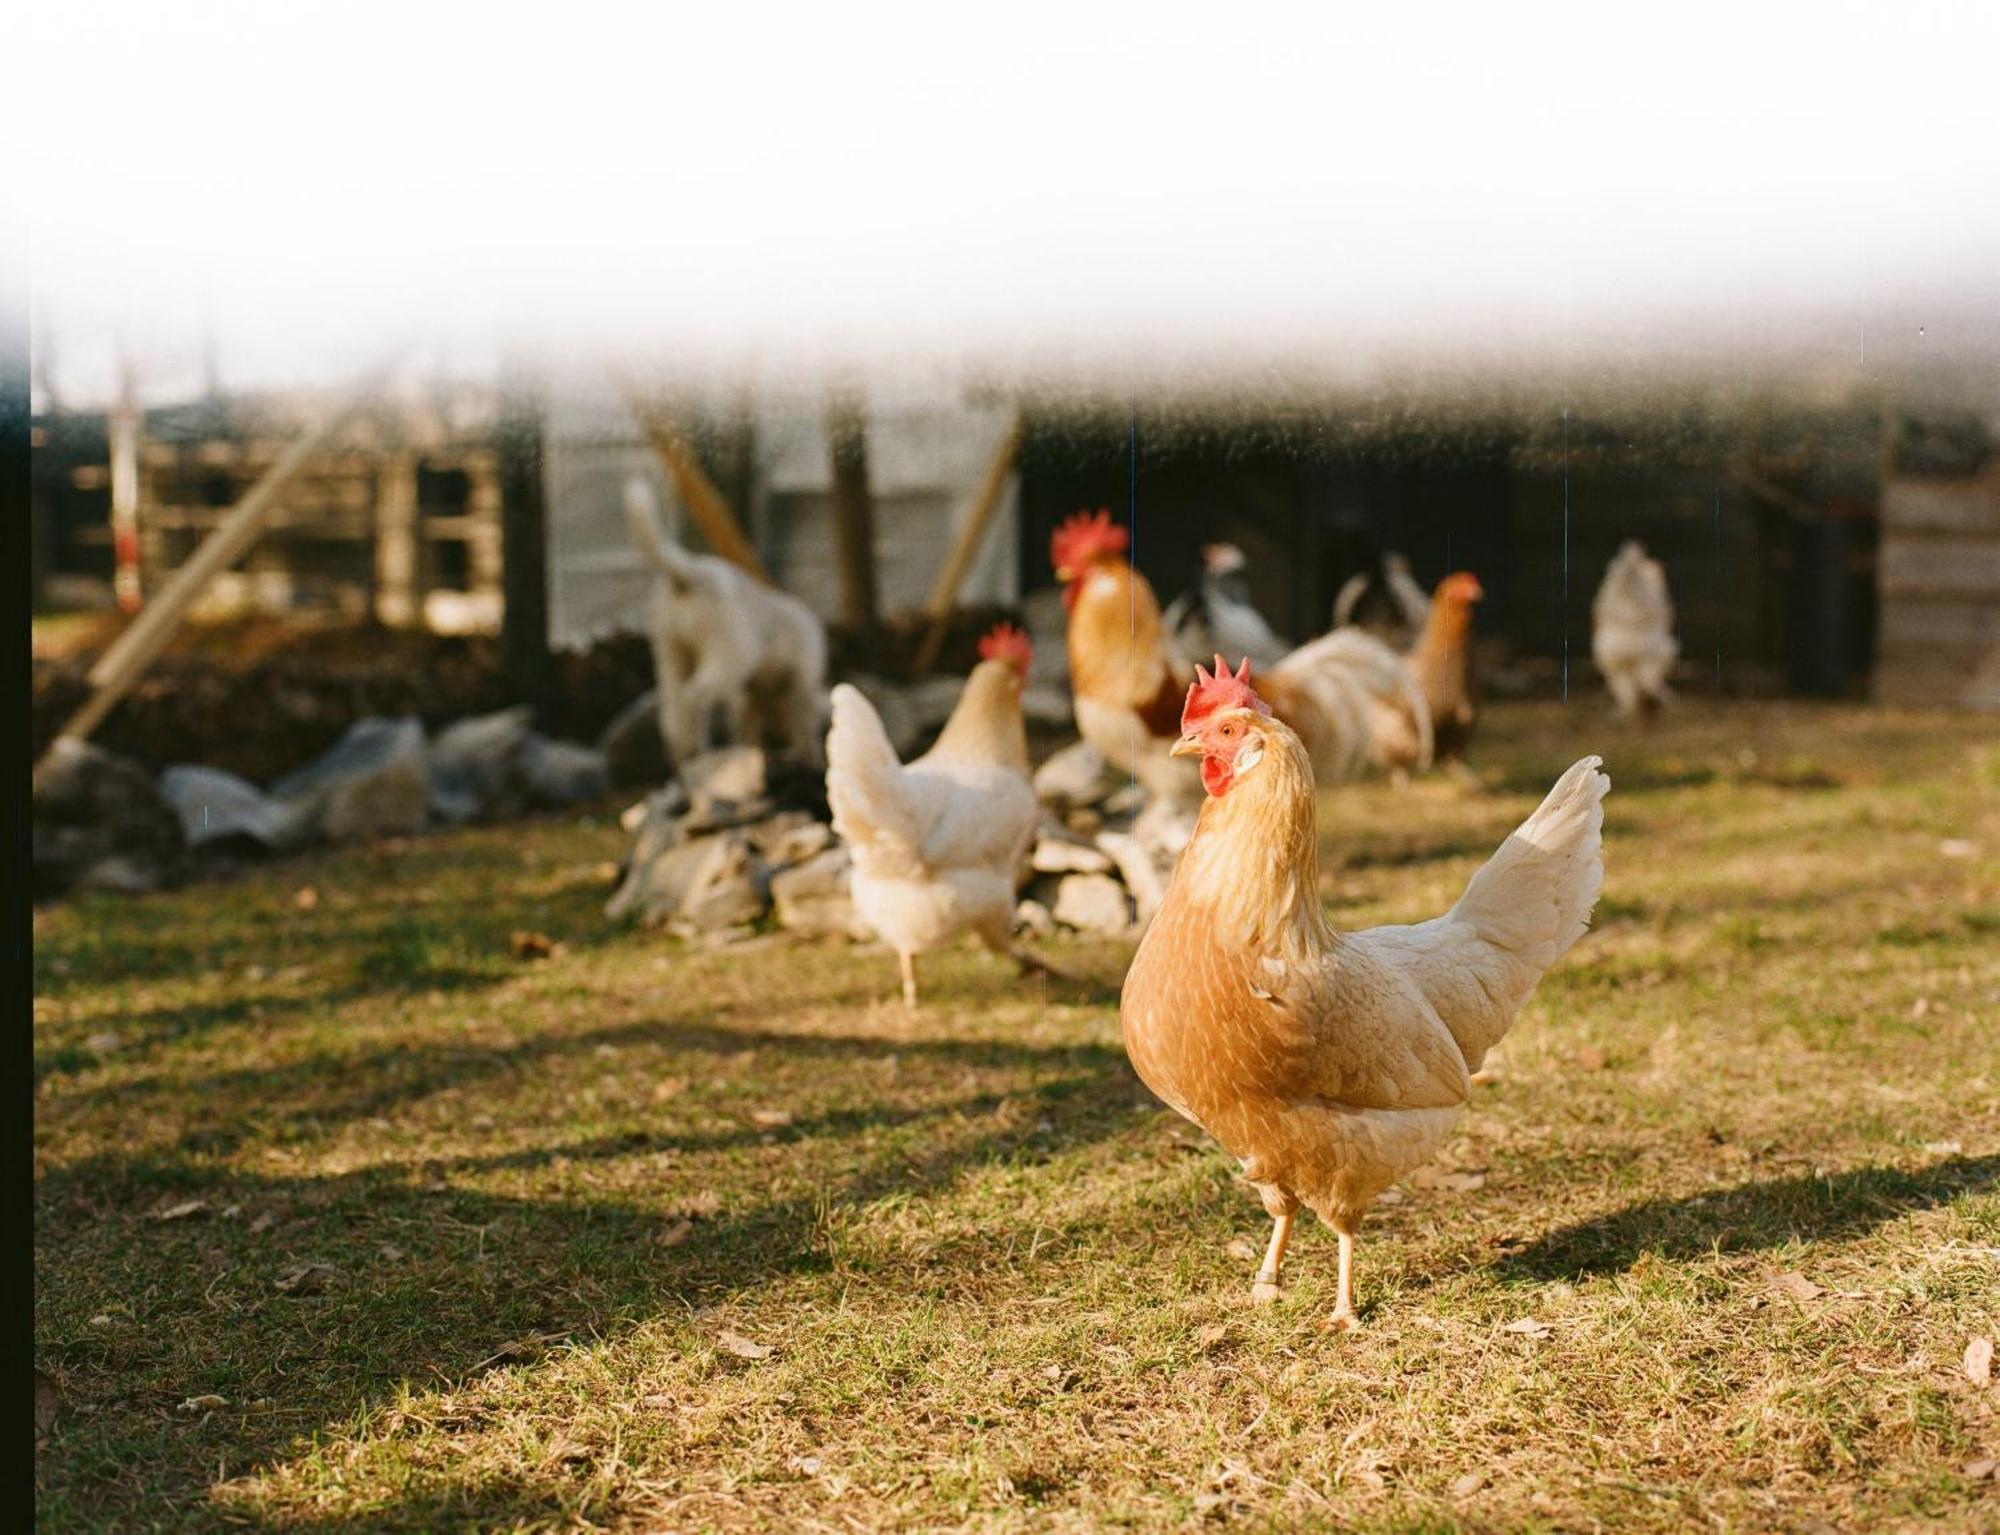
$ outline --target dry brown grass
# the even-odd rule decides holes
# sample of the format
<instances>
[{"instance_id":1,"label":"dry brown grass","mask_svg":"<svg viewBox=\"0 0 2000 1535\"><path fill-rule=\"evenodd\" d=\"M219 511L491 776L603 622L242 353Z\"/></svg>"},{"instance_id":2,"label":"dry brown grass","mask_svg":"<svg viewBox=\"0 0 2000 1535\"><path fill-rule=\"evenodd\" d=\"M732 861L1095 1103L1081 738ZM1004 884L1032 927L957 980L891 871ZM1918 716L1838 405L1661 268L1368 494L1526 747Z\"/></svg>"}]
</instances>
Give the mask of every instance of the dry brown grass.
<instances>
[{"instance_id":1,"label":"dry brown grass","mask_svg":"<svg viewBox=\"0 0 2000 1535\"><path fill-rule=\"evenodd\" d=\"M1499 709L1476 754L1488 789L1359 787L1327 796L1328 903L1348 925L1435 912L1567 760L1588 746L1607 757L1609 877L1597 927L1530 1004L1435 1178L1373 1216L1359 1248L1366 1329L1329 1336L1331 1237L1305 1229L1277 1308L1243 1305L1263 1220L1221 1155L1144 1095L1118 1048L1115 946L1074 945L1060 957L1096 984L1034 986L972 951L936 962L921 1015L892 1004L893 961L872 950L763 942L705 954L602 923L600 870L622 840L611 827L544 823L294 863L237 883L142 901L92 899L37 918L37 1355L70 1404L37 1465L43 1529L492 1530L1347 1528L1379 1531L1996 1528L1996 1484L1964 1469L2000 1453L2000 1391L1965 1377L1967 1339L2000 1331L2000 741L1977 722L1850 709L1687 706L1651 737L1613 731L1588 707ZM568 942L553 960L516 960L507 935L529 926Z\"/></svg>"}]
</instances>

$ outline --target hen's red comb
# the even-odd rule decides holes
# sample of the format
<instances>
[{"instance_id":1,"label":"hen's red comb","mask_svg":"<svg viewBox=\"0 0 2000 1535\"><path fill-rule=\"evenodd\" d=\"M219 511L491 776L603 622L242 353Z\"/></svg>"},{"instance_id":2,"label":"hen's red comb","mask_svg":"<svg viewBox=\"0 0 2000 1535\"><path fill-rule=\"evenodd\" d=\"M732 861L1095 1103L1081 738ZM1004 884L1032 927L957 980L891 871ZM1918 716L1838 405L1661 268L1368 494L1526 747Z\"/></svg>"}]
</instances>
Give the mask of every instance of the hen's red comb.
<instances>
[{"instance_id":1,"label":"hen's red comb","mask_svg":"<svg viewBox=\"0 0 2000 1535\"><path fill-rule=\"evenodd\" d=\"M1001 660L1013 666L1024 678L1030 669L1032 658L1032 644L1026 632L1008 623L1002 621L979 640L978 653L983 660Z\"/></svg>"},{"instance_id":2,"label":"hen's red comb","mask_svg":"<svg viewBox=\"0 0 2000 1535\"><path fill-rule=\"evenodd\" d=\"M1196 664L1197 681L1190 688L1182 716L1182 732L1186 733L1202 720L1220 711L1247 708L1269 717L1272 711L1257 695L1250 685L1250 660L1245 657L1238 670L1233 674L1219 653L1215 658L1215 671L1213 676Z\"/></svg>"},{"instance_id":3,"label":"hen's red comb","mask_svg":"<svg viewBox=\"0 0 2000 1535\"><path fill-rule=\"evenodd\" d=\"M1051 560L1054 569L1078 571L1101 554L1122 555L1129 546L1129 535L1126 529L1112 522L1109 508L1101 508L1094 514L1079 511L1066 519L1054 530L1051 539Z\"/></svg>"}]
</instances>

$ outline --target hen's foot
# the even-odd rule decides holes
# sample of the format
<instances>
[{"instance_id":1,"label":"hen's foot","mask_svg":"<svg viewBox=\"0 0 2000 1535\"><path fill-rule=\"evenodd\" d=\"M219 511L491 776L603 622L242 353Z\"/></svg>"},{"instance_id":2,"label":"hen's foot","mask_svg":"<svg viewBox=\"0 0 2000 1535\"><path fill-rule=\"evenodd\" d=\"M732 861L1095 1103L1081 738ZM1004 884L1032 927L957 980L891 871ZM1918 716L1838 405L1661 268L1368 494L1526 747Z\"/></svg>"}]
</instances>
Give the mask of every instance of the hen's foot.
<instances>
[{"instance_id":1,"label":"hen's foot","mask_svg":"<svg viewBox=\"0 0 2000 1535\"><path fill-rule=\"evenodd\" d=\"M1321 1325L1321 1330L1329 1332L1350 1332L1360 1330L1361 1324L1358 1314L1350 1308L1341 1308L1334 1311Z\"/></svg>"},{"instance_id":2,"label":"hen's foot","mask_svg":"<svg viewBox=\"0 0 2000 1535\"><path fill-rule=\"evenodd\" d=\"M1281 1292L1275 1276L1260 1275L1255 1278L1250 1294L1251 1304L1260 1306L1272 1304L1280 1299Z\"/></svg>"}]
</instances>

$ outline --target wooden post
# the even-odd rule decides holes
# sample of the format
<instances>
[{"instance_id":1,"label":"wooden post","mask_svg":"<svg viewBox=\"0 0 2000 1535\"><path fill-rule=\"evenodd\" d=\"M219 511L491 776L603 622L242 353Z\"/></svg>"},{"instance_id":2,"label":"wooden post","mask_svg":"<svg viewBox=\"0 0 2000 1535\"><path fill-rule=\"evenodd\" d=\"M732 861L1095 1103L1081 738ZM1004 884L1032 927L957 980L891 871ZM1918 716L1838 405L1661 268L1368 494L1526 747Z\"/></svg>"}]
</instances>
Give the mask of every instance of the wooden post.
<instances>
[{"instance_id":1,"label":"wooden post","mask_svg":"<svg viewBox=\"0 0 2000 1535\"><path fill-rule=\"evenodd\" d=\"M1021 445L1024 430L1017 416L997 448L925 606L931 622L912 665L912 676L926 674L935 664L946 637L958 593L984 541L990 522L1001 502Z\"/></svg>"},{"instance_id":2,"label":"wooden post","mask_svg":"<svg viewBox=\"0 0 2000 1535\"><path fill-rule=\"evenodd\" d=\"M500 459L501 525L501 646L504 671L516 693L531 702L539 713L546 706L552 671L548 632L547 541L543 446L544 389L529 367L516 364L502 386Z\"/></svg>"},{"instance_id":3,"label":"wooden post","mask_svg":"<svg viewBox=\"0 0 2000 1535\"><path fill-rule=\"evenodd\" d=\"M114 553L114 591L119 609L127 614L138 612L143 600L140 560L139 518L141 417L136 397L136 371L129 357L120 357L118 400L108 417L110 500L110 524Z\"/></svg>"},{"instance_id":4,"label":"wooden post","mask_svg":"<svg viewBox=\"0 0 2000 1535\"><path fill-rule=\"evenodd\" d=\"M214 577L241 557L250 548L285 484L385 378L393 363L371 371L314 428L298 439L239 501L92 667L87 679L96 690L58 736L83 740L96 728L160 652L192 604Z\"/></svg>"},{"instance_id":5,"label":"wooden post","mask_svg":"<svg viewBox=\"0 0 2000 1535\"><path fill-rule=\"evenodd\" d=\"M379 471L376 506L374 615L378 623L393 627L407 627L416 622L420 611L418 600L418 485L416 460L407 452L394 455Z\"/></svg>"},{"instance_id":6,"label":"wooden post","mask_svg":"<svg viewBox=\"0 0 2000 1535\"><path fill-rule=\"evenodd\" d=\"M869 486L864 403L856 387L842 383L829 390L826 412L826 433L832 464L832 493L844 623L859 636L873 632L878 623L872 495Z\"/></svg>"},{"instance_id":7,"label":"wooden post","mask_svg":"<svg viewBox=\"0 0 2000 1535\"><path fill-rule=\"evenodd\" d=\"M618 384L670 478L684 507L713 551L769 585L775 585L754 548L731 512L728 504L706 474L685 435L626 376L615 374Z\"/></svg>"}]
</instances>

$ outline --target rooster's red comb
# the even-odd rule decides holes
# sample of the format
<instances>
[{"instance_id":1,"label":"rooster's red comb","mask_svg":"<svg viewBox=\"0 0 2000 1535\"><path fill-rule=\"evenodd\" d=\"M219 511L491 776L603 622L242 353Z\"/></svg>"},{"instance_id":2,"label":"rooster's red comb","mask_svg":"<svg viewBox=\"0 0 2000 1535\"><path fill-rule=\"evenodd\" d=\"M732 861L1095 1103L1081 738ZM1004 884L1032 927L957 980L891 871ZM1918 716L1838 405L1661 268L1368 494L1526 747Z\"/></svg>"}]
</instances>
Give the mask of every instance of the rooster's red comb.
<instances>
[{"instance_id":1,"label":"rooster's red comb","mask_svg":"<svg viewBox=\"0 0 2000 1535\"><path fill-rule=\"evenodd\" d=\"M1109 508L1100 508L1096 513L1076 512L1062 522L1054 531L1051 538L1051 561L1055 570L1079 570L1100 555L1122 555L1129 546L1129 535L1126 529L1112 522Z\"/></svg>"},{"instance_id":2,"label":"rooster's red comb","mask_svg":"<svg viewBox=\"0 0 2000 1535\"><path fill-rule=\"evenodd\" d=\"M1214 675L1209 674L1198 663L1196 668L1197 680L1190 688L1182 716L1182 732L1186 733L1202 720L1220 711L1245 708L1270 716L1271 710L1255 693L1250 684L1250 662L1246 656L1236 672L1232 673L1221 656L1216 655Z\"/></svg>"},{"instance_id":3,"label":"rooster's red comb","mask_svg":"<svg viewBox=\"0 0 2000 1535\"><path fill-rule=\"evenodd\" d=\"M1024 678L1029 671L1032 659L1032 643L1025 632L1009 623L1001 622L979 640L978 652L982 660L1001 660L1013 666Z\"/></svg>"}]
</instances>

